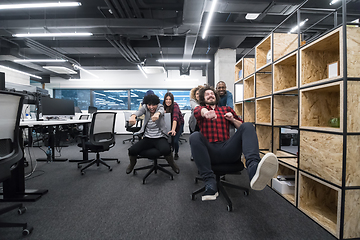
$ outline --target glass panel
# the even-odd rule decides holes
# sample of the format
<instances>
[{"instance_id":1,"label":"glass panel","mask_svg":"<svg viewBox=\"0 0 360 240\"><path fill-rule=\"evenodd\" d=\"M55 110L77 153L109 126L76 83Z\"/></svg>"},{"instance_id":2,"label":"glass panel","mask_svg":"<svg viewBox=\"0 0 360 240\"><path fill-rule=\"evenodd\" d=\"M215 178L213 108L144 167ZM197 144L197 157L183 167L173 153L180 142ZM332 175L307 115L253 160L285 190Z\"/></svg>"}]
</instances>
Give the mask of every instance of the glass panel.
<instances>
[{"instance_id":1,"label":"glass panel","mask_svg":"<svg viewBox=\"0 0 360 240\"><path fill-rule=\"evenodd\" d=\"M128 90L95 90L91 93L93 94L93 98L94 106L98 108L98 110L127 110L128 108Z\"/></svg>"},{"instance_id":2,"label":"glass panel","mask_svg":"<svg viewBox=\"0 0 360 240\"><path fill-rule=\"evenodd\" d=\"M148 90L146 89L133 89L130 91L131 101L131 105L130 109L133 110L138 110L139 107L141 102L142 102L143 98ZM165 95L167 91L166 89L161 90L157 89L159 90L153 90L156 95L160 98L160 103L162 103L164 99L164 95Z\"/></svg>"},{"instance_id":3,"label":"glass panel","mask_svg":"<svg viewBox=\"0 0 360 240\"><path fill-rule=\"evenodd\" d=\"M78 107L82 110L87 110L90 105L90 90L67 89L66 89L54 89L54 98L63 99L67 99L72 100L74 101L74 105Z\"/></svg>"},{"instance_id":4,"label":"glass panel","mask_svg":"<svg viewBox=\"0 0 360 240\"><path fill-rule=\"evenodd\" d=\"M170 91L174 96L174 100L179 106L181 111L182 110L191 110L190 103L190 90L172 90L174 91Z\"/></svg>"}]
</instances>

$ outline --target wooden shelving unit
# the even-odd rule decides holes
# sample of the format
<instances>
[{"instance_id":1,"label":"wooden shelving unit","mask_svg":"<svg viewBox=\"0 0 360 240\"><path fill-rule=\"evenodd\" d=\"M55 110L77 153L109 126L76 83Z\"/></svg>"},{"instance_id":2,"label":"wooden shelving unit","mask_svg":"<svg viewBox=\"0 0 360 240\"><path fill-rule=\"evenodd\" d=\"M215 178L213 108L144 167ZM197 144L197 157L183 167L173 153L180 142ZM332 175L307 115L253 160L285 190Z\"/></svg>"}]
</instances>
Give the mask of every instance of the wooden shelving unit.
<instances>
[{"instance_id":1,"label":"wooden shelving unit","mask_svg":"<svg viewBox=\"0 0 360 240\"><path fill-rule=\"evenodd\" d=\"M359 59L360 47L360 27L352 27L341 25L302 46L298 46L298 34L272 33L263 39L255 48L255 59L244 57L241 62L244 75L244 100L236 107L242 110L244 121L255 123L261 156L270 151L277 155L280 163L278 175L295 175L295 194L282 196L336 237L340 239L360 238L360 166L359 162L360 150L360 109L359 105L360 93L360 63ZM281 146L281 128L289 128L298 130L297 154L293 154L283 150ZM266 62L266 55L271 51L271 61ZM247 67L253 71L246 72ZM247 63L245 59L253 59Z\"/></svg>"}]
</instances>

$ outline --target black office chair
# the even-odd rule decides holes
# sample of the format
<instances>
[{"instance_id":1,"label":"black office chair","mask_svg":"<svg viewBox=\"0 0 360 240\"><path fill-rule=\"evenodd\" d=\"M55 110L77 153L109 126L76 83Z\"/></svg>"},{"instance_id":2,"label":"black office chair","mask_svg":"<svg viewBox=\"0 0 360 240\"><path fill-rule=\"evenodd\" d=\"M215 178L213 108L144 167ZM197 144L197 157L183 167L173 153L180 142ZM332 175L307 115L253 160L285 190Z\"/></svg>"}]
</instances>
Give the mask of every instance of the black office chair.
<instances>
[{"instance_id":1,"label":"black office chair","mask_svg":"<svg viewBox=\"0 0 360 240\"><path fill-rule=\"evenodd\" d=\"M129 121L129 119L132 114L131 112L124 112L125 122L125 127L126 131L130 132L132 133L132 137L127 139L123 140L123 144L128 141L132 144L137 140L135 139L139 140L141 139L141 135L137 134L136 133L141 129L143 120L137 117L136 124L132 126L130 126Z\"/></svg>"},{"instance_id":2,"label":"black office chair","mask_svg":"<svg viewBox=\"0 0 360 240\"><path fill-rule=\"evenodd\" d=\"M179 143L182 144L182 142L187 142L187 139L183 138L180 137L179 139ZM186 113L182 113L183 118L186 119L184 117Z\"/></svg>"},{"instance_id":3,"label":"black office chair","mask_svg":"<svg viewBox=\"0 0 360 240\"><path fill-rule=\"evenodd\" d=\"M224 163L220 164L212 165L212 169L216 177L216 179L219 195L223 195L226 200L228 204L227 209L229 212L232 211L232 202L223 186L237 189L245 191L243 192L246 197L249 193L249 189L241 186L235 185L226 181L224 176L228 174L235 174L239 175L244 168L244 165L240 158L237 162L233 163ZM191 199L194 200L196 195L205 191L205 186L195 191L191 194ZM202 177L197 177L195 178L195 182L196 184L199 180L202 181Z\"/></svg>"},{"instance_id":4,"label":"black office chair","mask_svg":"<svg viewBox=\"0 0 360 240\"><path fill-rule=\"evenodd\" d=\"M88 120L89 119L89 115L80 115L79 120Z\"/></svg>"},{"instance_id":5,"label":"black office chair","mask_svg":"<svg viewBox=\"0 0 360 240\"><path fill-rule=\"evenodd\" d=\"M19 138L19 126L24 96L22 95L11 92L0 91L0 112L5 113L0 116L0 182L6 182L11 176L11 172L17 168L20 161L23 161L23 153L21 149ZM11 223L0 221L0 228L11 227L23 227L22 235L28 235L33 231L33 227L28 226L27 223ZM22 203L17 203L0 209L0 215L4 214L17 208L19 214L23 214L26 210Z\"/></svg>"},{"instance_id":6,"label":"black office chair","mask_svg":"<svg viewBox=\"0 0 360 240\"><path fill-rule=\"evenodd\" d=\"M173 174L164 167L171 167L169 166L171 165L167 164L158 163L158 159L165 159L164 157L159 154L157 149L147 149L149 150L142 151L137 157L137 159L141 159L146 158L144 159L149 159L153 162L151 163L153 164L142 167L134 168L133 173L135 176L139 170L149 169L149 170L143 178L143 184L145 184L147 177L154 171L156 175L158 170L163 172L169 175L171 180L173 180ZM170 131L171 127L171 114L166 112L164 116L167 132ZM171 138L169 137L168 141L169 143L169 148L171 143ZM151 157L155 155L157 155L157 157Z\"/></svg>"},{"instance_id":7,"label":"black office chair","mask_svg":"<svg viewBox=\"0 0 360 240\"><path fill-rule=\"evenodd\" d=\"M92 153L96 153L96 158L92 160L83 161L78 163L78 168L80 168L82 164L89 163L81 169L81 175L85 174L84 170L96 163L98 167L101 164L106 165L111 172L112 168L104 161L117 161L117 163L121 163L118 159L114 158L100 158L100 152L109 151L115 144L115 134L114 130L115 126L116 113L112 112L97 112L93 114L92 122L91 123L89 137L87 142L85 142L85 150Z\"/></svg>"}]
</instances>

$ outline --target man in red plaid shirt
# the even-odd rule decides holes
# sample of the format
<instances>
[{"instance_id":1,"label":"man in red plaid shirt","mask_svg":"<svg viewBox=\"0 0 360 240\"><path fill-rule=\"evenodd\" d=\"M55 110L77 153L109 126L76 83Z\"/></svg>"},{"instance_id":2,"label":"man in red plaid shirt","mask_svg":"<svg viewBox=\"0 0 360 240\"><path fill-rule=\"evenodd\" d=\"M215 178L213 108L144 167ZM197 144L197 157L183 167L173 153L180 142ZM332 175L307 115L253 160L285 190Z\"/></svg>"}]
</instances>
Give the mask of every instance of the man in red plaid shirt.
<instances>
[{"instance_id":1,"label":"man in red plaid shirt","mask_svg":"<svg viewBox=\"0 0 360 240\"><path fill-rule=\"evenodd\" d=\"M201 132L194 132L190 137L190 144L193 157L201 176L205 182L205 191L202 196L202 200L215 200L218 195L217 185L214 174L211 168L211 164L224 163L231 163L239 161L242 153L244 153L247 169L249 175L251 188L255 190L260 190L264 189L269 180L274 176L278 168L278 161L276 156L272 153L267 153L260 161L258 141L255 129L251 123L244 123L237 115L232 108L226 106L218 107L219 96L212 86L206 86L199 91L201 106L195 107L194 114ZM229 137L229 128L230 124L234 125L237 130L233 136Z\"/></svg>"}]
</instances>

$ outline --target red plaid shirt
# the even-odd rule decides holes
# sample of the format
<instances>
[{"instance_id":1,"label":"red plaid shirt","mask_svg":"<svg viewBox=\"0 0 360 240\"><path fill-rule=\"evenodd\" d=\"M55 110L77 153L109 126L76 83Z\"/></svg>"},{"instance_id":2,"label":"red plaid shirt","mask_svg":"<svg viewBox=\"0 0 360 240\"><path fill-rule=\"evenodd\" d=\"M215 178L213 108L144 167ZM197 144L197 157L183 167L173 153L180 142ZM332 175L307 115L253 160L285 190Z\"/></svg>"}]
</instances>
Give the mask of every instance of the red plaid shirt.
<instances>
[{"instance_id":1,"label":"red plaid shirt","mask_svg":"<svg viewBox=\"0 0 360 240\"><path fill-rule=\"evenodd\" d=\"M229 133L229 125L231 122L225 119L224 115L228 112L230 112L233 114L234 118L242 122L243 122L237 115L232 108L228 106L224 106L220 107L216 106L214 110L217 116L216 120L207 119L201 116L201 109L204 108L211 110L213 109L209 106L199 106L194 109L194 115L197 121L201 133L207 138L209 142L221 142L225 141L230 138Z\"/></svg>"}]
</instances>

